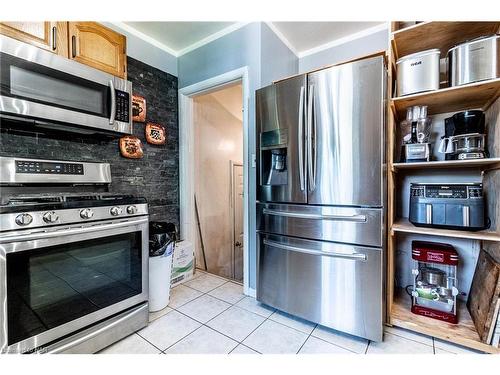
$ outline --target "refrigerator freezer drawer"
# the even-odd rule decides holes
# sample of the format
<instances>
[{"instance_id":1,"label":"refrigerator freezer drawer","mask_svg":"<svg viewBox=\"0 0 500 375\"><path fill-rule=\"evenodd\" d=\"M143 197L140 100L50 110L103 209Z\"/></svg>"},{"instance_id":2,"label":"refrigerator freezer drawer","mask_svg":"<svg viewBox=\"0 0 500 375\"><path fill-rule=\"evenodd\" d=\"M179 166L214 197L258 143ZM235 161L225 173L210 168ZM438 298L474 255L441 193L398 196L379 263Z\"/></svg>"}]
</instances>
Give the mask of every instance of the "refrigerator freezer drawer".
<instances>
[{"instance_id":1,"label":"refrigerator freezer drawer","mask_svg":"<svg viewBox=\"0 0 500 375\"><path fill-rule=\"evenodd\" d=\"M318 206L293 205L266 203L257 203L257 230L264 232L305 238L364 245L382 247L383 225L382 209Z\"/></svg>"},{"instance_id":2,"label":"refrigerator freezer drawer","mask_svg":"<svg viewBox=\"0 0 500 375\"><path fill-rule=\"evenodd\" d=\"M370 248L317 241L305 240L269 234L259 233L257 292L257 300L280 310L337 330L376 341L382 341L383 296L382 291L382 250L378 248Z\"/></svg>"}]
</instances>

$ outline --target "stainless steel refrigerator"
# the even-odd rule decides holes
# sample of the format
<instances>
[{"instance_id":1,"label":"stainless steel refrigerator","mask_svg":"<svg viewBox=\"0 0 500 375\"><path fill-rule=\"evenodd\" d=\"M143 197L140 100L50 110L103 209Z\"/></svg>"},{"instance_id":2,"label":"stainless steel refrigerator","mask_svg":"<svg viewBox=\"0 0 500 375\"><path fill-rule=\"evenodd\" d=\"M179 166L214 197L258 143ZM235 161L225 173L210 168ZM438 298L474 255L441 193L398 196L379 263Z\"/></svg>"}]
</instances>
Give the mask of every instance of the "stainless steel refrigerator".
<instances>
[{"instance_id":1,"label":"stainless steel refrigerator","mask_svg":"<svg viewBox=\"0 0 500 375\"><path fill-rule=\"evenodd\" d=\"M384 303L383 290L385 172L384 134L385 63L381 55L286 79L256 91L257 171L257 300L278 309L334 329L377 341L382 340L382 331Z\"/></svg>"}]
</instances>

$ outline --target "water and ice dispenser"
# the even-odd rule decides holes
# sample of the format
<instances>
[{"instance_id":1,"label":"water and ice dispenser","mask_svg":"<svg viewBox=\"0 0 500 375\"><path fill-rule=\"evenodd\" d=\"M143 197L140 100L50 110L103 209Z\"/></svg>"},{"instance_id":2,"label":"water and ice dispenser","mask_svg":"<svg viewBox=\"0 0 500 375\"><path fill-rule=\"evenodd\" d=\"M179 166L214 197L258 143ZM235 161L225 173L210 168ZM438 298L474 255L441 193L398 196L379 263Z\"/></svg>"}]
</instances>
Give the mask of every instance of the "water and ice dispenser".
<instances>
[{"instance_id":1,"label":"water and ice dispenser","mask_svg":"<svg viewBox=\"0 0 500 375\"><path fill-rule=\"evenodd\" d=\"M288 165L287 154L288 134L287 129L277 129L272 131L262 132L260 137L261 183L264 185L287 185L288 181Z\"/></svg>"}]
</instances>

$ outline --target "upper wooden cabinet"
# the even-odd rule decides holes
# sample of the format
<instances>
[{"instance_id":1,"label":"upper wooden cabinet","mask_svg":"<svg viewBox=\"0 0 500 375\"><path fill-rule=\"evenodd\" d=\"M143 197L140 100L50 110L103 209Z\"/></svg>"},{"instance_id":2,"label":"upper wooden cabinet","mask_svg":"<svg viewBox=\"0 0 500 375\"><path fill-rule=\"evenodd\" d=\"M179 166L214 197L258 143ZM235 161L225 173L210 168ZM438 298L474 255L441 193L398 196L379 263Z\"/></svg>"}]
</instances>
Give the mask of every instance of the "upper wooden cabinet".
<instances>
[{"instance_id":1,"label":"upper wooden cabinet","mask_svg":"<svg viewBox=\"0 0 500 375\"><path fill-rule=\"evenodd\" d=\"M21 41L34 45L38 47L66 57L68 57L68 26L67 22L45 21L47 22L0 22L0 33Z\"/></svg>"},{"instance_id":2,"label":"upper wooden cabinet","mask_svg":"<svg viewBox=\"0 0 500 375\"><path fill-rule=\"evenodd\" d=\"M82 63L123 78L126 78L126 37L120 34L95 22L69 22L68 25L69 34L70 58Z\"/></svg>"},{"instance_id":3,"label":"upper wooden cabinet","mask_svg":"<svg viewBox=\"0 0 500 375\"><path fill-rule=\"evenodd\" d=\"M57 54L122 78L126 78L126 37L106 27L95 22L63 22L48 21L44 22L0 22L0 33Z\"/></svg>"}]
</instances>

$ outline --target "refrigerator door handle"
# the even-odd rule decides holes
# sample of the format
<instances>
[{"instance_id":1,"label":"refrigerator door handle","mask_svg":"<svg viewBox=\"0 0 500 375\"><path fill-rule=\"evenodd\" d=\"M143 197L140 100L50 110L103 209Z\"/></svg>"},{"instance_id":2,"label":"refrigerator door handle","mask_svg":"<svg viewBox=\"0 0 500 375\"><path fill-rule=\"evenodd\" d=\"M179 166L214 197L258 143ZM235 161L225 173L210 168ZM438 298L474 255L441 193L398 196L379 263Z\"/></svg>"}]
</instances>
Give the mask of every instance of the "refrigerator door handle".
<instances>
[{"instance_id":1,"label":"refrigerator door handle","mask_svg":"<svg viewBox=\"0 0 500 375\"><path fill-rule=\"evenodd\" d=\"M313 113L312 115L313 107L312 109L314 87L311 83L308 90L307 115L307 139L308 173L309 190L312 191L314 190L313 172L312 163L313 159L312 146L312 121Z\"/></svg>"},{"instance_id":2,"label":"refrigerator door handle","mask_svg":"<svg viewBox=\"0 0 500 375\"><path fill-rule=\"evenodd\" d=\"M359 261L366 261L368 257L364 254L360 253L355 253L347 254L343 253L331 252L317 251L295 246L288 245L270 240L264 239L263 242L264 245L284 250L302 253L310 255L320 256L324 256L336 258L340 258Z\"/></svg>"},{"instance_id":3,"label":"refrigerator door handle","mask_svg":"<svg viewBox=\"0 0 500 375\"><path fill-rule=\"evenodd\" d=\"M342 221L366 223L368 218L364 215L328 215L318 214L302 213L286 211L279 211L265 208L261 211L266 215L281 216L285 217L306 219L321 220Z\"/></svg>"},{"instance_id":4,"label":"refrigerator door handle","mask_svg":"<svg viewBox=\"0 0 500 375\"><path fill-rule=\"evenodd\" d=\"M304 121L304 99L305 89L303 85L300 90L299 109L298 134L298 143L299 151L298 155L299 159L299 172L300 188L303 192L305 188L304 179L304 147L303 143L304 139L303 133Z\"/></svg>"}]
</instances>

